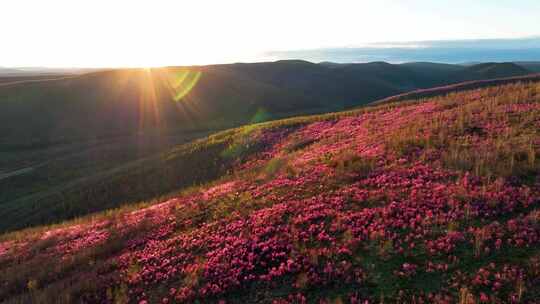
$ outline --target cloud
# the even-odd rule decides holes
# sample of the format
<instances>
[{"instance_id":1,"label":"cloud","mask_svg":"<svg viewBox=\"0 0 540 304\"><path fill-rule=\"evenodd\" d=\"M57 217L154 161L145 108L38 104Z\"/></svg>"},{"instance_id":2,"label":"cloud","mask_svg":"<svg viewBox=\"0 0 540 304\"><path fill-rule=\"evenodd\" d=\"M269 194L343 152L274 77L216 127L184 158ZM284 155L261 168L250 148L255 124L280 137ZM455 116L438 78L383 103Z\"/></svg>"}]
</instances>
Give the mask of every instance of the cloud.
<instances>
[{"instance_id":1,"label":"cloud","mask_svg":"<svg viewBox=\"0 0 540 304\"><path fill-rule=\"evenodd\" d=\"M528 38L506 39L449 40L428 41L394 42L384 42L338 48L268 52L264 55L274 59L302 59L317 62L324 61L343 62L358 62L385 61L395 63L418 61L427 61L449 63L460 63L474 61L495 61L499 62L506 61L540 61L540 37L526 37Z\"/></svg>"}]
</instances>

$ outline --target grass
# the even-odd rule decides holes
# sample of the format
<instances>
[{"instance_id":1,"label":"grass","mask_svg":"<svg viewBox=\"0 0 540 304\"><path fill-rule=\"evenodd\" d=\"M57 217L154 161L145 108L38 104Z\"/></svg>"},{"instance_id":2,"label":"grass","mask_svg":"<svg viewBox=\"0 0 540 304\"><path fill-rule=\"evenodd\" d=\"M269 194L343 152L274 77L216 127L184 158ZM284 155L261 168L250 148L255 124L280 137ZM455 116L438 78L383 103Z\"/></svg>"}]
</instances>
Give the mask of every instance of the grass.
<instances>
[{"instance_id":1,"label":"grass","mask_svg":"<svg viewBox=\"0 0 540 304\"><path fill-rule=\"evenodd\" d=\"M159 197L167 197L183 188L208 183L232 172L233 166L244 158L257 152L264 147L257 143L250 141L250 134L275 129L294 129L306 124L318 121L334 120L366 111L377 111L375 107L366 109L293 118L256 124L224 131L178 146L160 154L133 161L117 166L112 166L98 173L71 180L62 180L63 185L59 186L54 182L45 189L36 189L36 193L13 199L0 203L0 215L7 220L0 222L0 232L6 232L39 225L48 225L108 209L149 200ZM288 148L293 150L304 148L310 143L300 141ZM21 175L21 183L30 183L28 179ZM396 105L384 105L377 108L388 108ZM6 188L11 184L3 184ZM37 182L42 183L40 178Z\"/></svg>"},{"instance_id":2,"label":"grass","mask_svg":"<svg viewBox=\"0 0 540 304\"><path fill-rule=\"evenodd\" d=\"M149 299L158 301L173 286L188 286L194 290L213 280L213 273L228 270L229 262L240 261L232 270L242 267L249 252L269 265L255 264L253 272L277 271L282 260L297 259L314 267L310 274L317 274L319 280L334 279L320 284L304 271L292 271L268 283L261 280L240 285L224 292L222 297L232 302L271 301L299 292L305 295L308 302L323 300L347 303L351 293L357 292L363 297L391 303L410 302L414 295L442 292L461 302L478 301L480 292L486 292L487 288L475 286L466 279L459 281L458 273L473 274L490 263L525 265L538 254L538 243L530 243L527 248L514 248L505 243L500 251L493 250L493 239L487 225L497 222L504 228L509 220L523 220L530 234L538 228L538 211L535 204L521 206L520 195L525 195L538 179L537 147L538 131L538 83L526 83L452 94L432 100L383 105L353 111L264 123L222 132L180 147L148 163L149 167L136 173L150 175L143 184L146 188L127 188L126 193L154 187L176 175L154 171L168 163L172 172L186 161L192 166L223 166L213 176L206 171L189 171L189 178L203 176L190 189L172 196L182 196L182 203L170 205L170 216L164 223L152 220L161 209L146 213L145 220L136 225L122 225L131 211L151 206L153 202L126 205L116 210L82 218L56 226L36 228L0 236L3 241L35 241L28 251L29 256L0 260L0 270L7 274L2 280L0 299L9 298L12 303L29 301L48 302L61 292L65 303L84 296L122 302L133 287L120 278L120 273L134 277L165 259L135 260L128 266L117 264L118 255L152 249L152 245L205 232L206 241L194 248L176 243L166 248L178 255L192 253L193 265L172 280L144 285ZM72 227L75 223L85 226L105 220L111 223L106 229L110 236L107 242L92 246L58 263L46 263L45 254L53 247L64 241L63 237L40 240L40 236L53 228ZM360 115L367 129L368 144L385 143L384 158L361 155L355 145L344 145L336 151L322 149L339 145L363 130L346 126L320 140L299 136L307 124L322 121L337 121ZM450 232L463 232L465 241L457 241L450 253L428 254L425 242L446 236ZM363 282L338 282L331 274L339 268L365 270ZM520 285L504 287L501 297L515 291L521 299L532 299L537 291L530 281L523 281ZM233 190L215 198L200 198L197 193L230 184ZM429 272L423 267L428 261L448 264L448 271ZM327 151L303 165L294 162L313 151ZM158 235L147 242L144 236L167 228L173 226L171 234ZM325 167L324 175L312 181L310 170L317 166ZM509 195L514 195L517 208L503 209ZM426 168L417 164L430 165L435 172L429 180L424 176ZM113 191L131 180L127 178L107 186ZM225 254L219 260L212 248L223 246ZM109 280L115 283L108 289L89 283L94 281L103 284ZM276 252L266 257L262 248L275 245ZM142 245L126 248L127 242L143 239ZM274 238L284 234L292 239L283 244ZM405 264L417 265L418 269L407 273L403 268ZM384 217L396 217L401 222L378 222ZM463 184L464 175L471 175L473 185ZM258 189L271 184L269 193L261 195ZM283 248L292 248L290 256L281 257ZM381 118L386 111L396 114L386 121ZM204 300L217 303L221 296L210 296ZM505 230L504 238L521 238ZM254 160L262 160L257 165L241 169ZM342 246L351 251L349 256L338 251ZM394 210L388 205L400 203L403 209ZM245 242L259 247L234 247ZM369 229L365 238L355 238L365 230ZM489 206L484 216L478 206ZM430 217L423 213L426 208L435 213ZM437 170L453 173L440 177ZM505 194L490 198L490 192ZM257 219L268 220L258 227ZM273 140L272 134L281 134L277 141ZM335 125L323 125L326 132ZM248 183L247 189L236 184ZM213 238L222 232L223 239ZM351 225L356 221L366 224ZM176 188L180 179L174 179ZM325 196L335 199L326 201Z\"/></svg>"},{"instance_id":3,"label":"grass","mask_svg":"<svg viewBox=\"0 0 540 304\"><path fill-rule=\"evenodd\" d=\"M30 226L59 222L99 211L118 207L150 200L159 201L173 196L183 188L208 183L230 173L236 160L257 153L262 147L249 141L249 135L255 132L283 128L294 128L318 121L333 121L344 117L421 103L426 99L390 103L343 112L293 118L247 126L217 133L208 137L180 146L158 156L138 161L131 164L62 188L52 195L19 200L1 206L7 219L0 224L0 231L10 231ZM515 176L519 178L533 180L533 173L538 171L539 164L534 144L531 140L538 131L533 123L538 116L538 112L532 111L509 132L500 134L495 138L497 151L479 151L471 146L463 135L475 132L472 113L485 108L481 115L493 116L498 122L506 122L512 119L489 111L510 99L517 105L521 97L539 98L537 85L530 85L525 92L517 91L520 96L513 96L507 92L522 85L517 83L498 95L499 87L487 88L490 100L475 101L463 107L457 107L470 93L453 93L435 98L448 111L441 115L423 118L405 125L387 138L388 146L404 155L415 149L444 148L442 161L449 168L473 172L478 175L493 177L502 176ZM341 159L329 159L333 166L342 168L357 165L368 171L371 164L358 159L350 153L345 152ZM298 138L284 149L290 152L305 148L314 142L310 139ZM415 135L429 128L432 135L426 139L417 139ZM269 165L270 172L274 166L271 161ZM93 203L81 205L83 201ZM282 160L272 160L277 164Z\"/></svg>"},{"instance_id":4,"label":"grass","mask_svg":"<svg viewBox=\"0 0 540 304\"><path fill-rule=\"evenodd\" d=\"M540 165L537 159L538 147L534 140L539 135L538 120L540 109L535 108L522 115L515 117L502 111L502 107L518 106L527 102L537 102L540 98L537 94L537 85L532 84L522 90L518 90L519 85L509 85L502 95L495 95L491 98L467 102L469 92L455 93L439 98L438 103L446 110L433 116L428 115L406 125L390 136L390 142L388 146L402 155L407 155L416 150L420 149L429 153L433 149L441 151L441 161L445 167L465 172L471 172L476 175L495 179L499 177L514 178L531 183L535 181ZM488 120L490 124L501 126L501 130L485 130L486 126L479 126L475 123L481 119ZM427 132L429 136L417 136ZM514 87L516 94L510 93Z\"/></svg>"},{"instance_id":5,"label":"grass","mask_svg":"<svg viewBox=\"0 0 540 304\"><path fill-rule=\"evenodd\" d=\"M46 164L29 173L9 178L0 182L0 216L6 219L0 223L0 233L38 225L51 224L128 204L133 204L159 197L164 197L181 189L215 180L231 172L235 161L258 151L257 143L249 142L251 133L274 128L294 128L316 121L332 121L350 115L424 102L424 99L390 103L345 112L299 117L252 125L221 132L194 142L181 145L159 155L151 156L156 150L151 150L141 156L137 150L127 151L124 146L130 146L121 140L115 143L103 142L101 146L106 147L105 158L87 161L95 157L92 153L76 156L88 146L58 146L63 148L45 148L47 158L27 152L23 153L25 158L33 158L37 163L73 153L75 156L59 163ZM464 139L449 141L456 134L446 134L448 129L465 130L473 112L479 108L478 101L460 109L450 127L445 126L447 116L436 119L425 119L415 124L410 124L394 136L397 140L390 139L399 151L432 145L449 146L444 157L447 167L474 171L480 175L497 175L503 172L508 175L525 174L524 179L531 176L526 170L536 170L538 162L534 144L526 139L534 134L521 131L515 134L507 134L499 139L503 143L498 151L486 151L481 155L471 152ZM482 115L501 115L496 113L489 114L489 109L497 106L497 100L504 101L510 98L532 98L538 94L537 89L532 88L518 96L509 96L505 91L498 93L496 87L487 94L494 97L487 102L487 111ZM443 107L450 109L456 107L463 94L452 93L438 98ZM416 141L412 135L427 125L439 132L424 142ZM311 139L297 138L286 149L291 152L305 148L314 143ZM527 131L535 127L521 122ZM120 148L112 151L106 150L116 145ZM18 162L18 158L9 160L8 164ZM516 142L510 142L508 138L516 136ZM530 119L534 119L536 113L530 113ZM187 136L201 136L205 134L201 133ZM102 155L101 149L95 153ZM175 141L182 141L182 136Z\"/></svg>"}]
</instances>

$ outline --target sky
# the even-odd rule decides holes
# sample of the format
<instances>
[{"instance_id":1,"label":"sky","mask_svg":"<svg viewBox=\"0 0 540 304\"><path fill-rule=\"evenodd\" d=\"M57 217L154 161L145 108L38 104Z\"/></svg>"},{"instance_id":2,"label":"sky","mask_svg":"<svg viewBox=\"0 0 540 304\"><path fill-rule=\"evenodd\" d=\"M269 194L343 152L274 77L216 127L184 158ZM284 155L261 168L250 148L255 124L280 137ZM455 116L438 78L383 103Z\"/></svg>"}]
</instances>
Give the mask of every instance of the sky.
<instances>
[{"instance_id":1,"label":"sky","mask_svg":"<svg viewBox=\"0 0 540 304\"><path fill-rule=\"evenodd\" d=\"M408 62L432 62L458 64L467 64L485 62L521 62L540 61L540 37L530 37L530 38L490 39L418 41L412 42L396 42L374 43L353 47L348 47L313 49L276 51L270 51L265 53L267 60L301 59L316 62L322 62L329 61L337 63L357 63L379 61L383 61L396 64Z\"/></svg>"},{"instance_id":2,"label":"sky","mask_svg":"<svg viewBox=\"0 0 540 304\"><path fill-rule=\"evenodd\" d=\"M270 1L248 0L173 0L131 1L109 0L1 0L0 5L0 66L9 67L28 66L67 67L108 67L180 65L259 61L279 52L331 48L369 47L374 43L384 47L392 47L395 43L414 41L540 37L540 0L335 0L329 1L307 0L274 0Z\"/></svg>"}]
</instances>

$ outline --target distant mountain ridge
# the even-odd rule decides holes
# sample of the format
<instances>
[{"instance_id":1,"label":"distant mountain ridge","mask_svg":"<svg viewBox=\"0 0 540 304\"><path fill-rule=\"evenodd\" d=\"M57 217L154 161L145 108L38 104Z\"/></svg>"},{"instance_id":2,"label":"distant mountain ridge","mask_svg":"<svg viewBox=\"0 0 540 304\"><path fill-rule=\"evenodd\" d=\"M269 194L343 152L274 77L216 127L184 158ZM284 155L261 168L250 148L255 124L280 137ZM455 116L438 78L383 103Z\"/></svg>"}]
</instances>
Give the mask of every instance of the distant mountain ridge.
<instances>
[{"instance_id":1,"label":"distant mountain ridge","mask_svg":"<svg viewBox=\"0 0 540 304\"><path fill-rule=\"evenodd\" d=\"M54 75L67 75L65 74L73 75L87 73L91 72L95 72L104 69L98 68L60 68L38 67L18 67L12 68L0 67L0 77L4 77L8 76L13 77L29 77L33 76Z\"/></svg>"},{"instance_id":2,"label":"distant mountain ridge","mask_svg":"<svg viewBox=\"0 0 540 304\"><path fill-rule=\"evenodd\" d=\"M164 131L222 129L258 121L298 115L342 110L371 102L386 97L410 91L466 81L531 74L524 68L512 63L493 63L468 66L428 63L391 64L384 62L377 62L357 64L319 64L298 60L272 62L227 64L191 67L174 67L150 69L125 69L96 72L54 81L23 83L0 87L0 119L4 125L0 133L0 145L33 145L39 143L79 140L140 133L157 128ZM181 83L175 88L171 88L171 83L180 80L187 75L201 75L180 101L175 101L174 90L184 90L185 83ZM253 119L258 113L265 113L257 119Z\"/></svg>"}]
</instances>

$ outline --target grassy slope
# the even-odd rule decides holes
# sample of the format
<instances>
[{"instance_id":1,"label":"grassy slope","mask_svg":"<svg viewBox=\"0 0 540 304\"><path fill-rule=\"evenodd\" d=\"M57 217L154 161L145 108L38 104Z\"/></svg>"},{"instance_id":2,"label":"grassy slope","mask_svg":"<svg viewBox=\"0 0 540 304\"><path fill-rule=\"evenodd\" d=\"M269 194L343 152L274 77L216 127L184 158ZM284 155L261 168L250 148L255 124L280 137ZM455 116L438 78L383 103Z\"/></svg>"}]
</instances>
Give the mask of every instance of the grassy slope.
<instances>
[{"instance_id":1,"label":"grassy slope","mask_svg":"<svg viewBox=\"0 0 540 304\"><path fill-rule=\"evenodd\" d=\"M416 90L382 99L372 103L373 104L377 104L392 103L412 99L430 98L430 97L457 92L464 90L469 90L492 86L508 84L519 82L523 82L536 81L540 79L540 75L534 73L533 75L512 77L495 79L482 80L470 81L442 87L438 87L427 89Z\"/></svg>"},{"instance_id":2,"label":"grassy slope","mask_svg":"<svg viewBox=\"0 0 540 304\"><path fill-rule=\"evenodd\" d=\"M230 173L214 184L193 188L157 205L143 205L140 211L126 208L53 227L46 227L4 235L0 246L0 298L9 302L69 302L77 299L86 302L169 302L296 303L300 302L349 303L379 302L398 303L418 301L444 303L507 302L534 302L540 294L536 280L540 271L539 163L537 157L540 151L540 81L511 84L460 92L425 100L382 105L348 112L290 119L222 132L161 156L155 168L165 169L162 174L180 177L188 171L166 169L178 159L188 158L193 167ZM146 183L161 182L149 168L134 172ZM138 191L137 185L121 183L133 191Z\"/></svg>"},{"instance_id":3,"label":"grassy slope","mask_svg":"<svg viewBox=\"0 0 540 304\"><path fill-rule=\"evenodd\" d=\"M150 81L146 71L107 71L64 80L37 83L13 85L0 89L0 117L3 122L0 169L2 176L13 176L0 180L0 214L8 220L1 222L0 230L18 228L39 223L52 222L121 204L151 197L176 189L170 186L159 186L161 193L153 186L134 197L116 189L110 194L110 186L119 183L118 173L140 164L142 172L160 156L145 161L150 155L170 150L172 146L209 134L213 131L264 119L279 117L282 112L291 114L318 111L316 101L307 106L301 104L307 99L298 95L281 91L272 86L225 73L219 70L204 71L196 87L180 102L173 101L175 92L167 84L168 78L182 77L185 69L171 69L167 71L153 71ZM130 184L144 183L136 174L127 173ZM152 96L149 84L154 84L155 100ZM266 100L276 101L274 106L267 106ZM171 184L176 184L177 178L171 177ZM108 182L102 181L112 175L113 179ZM272 112L273 117L266 113L266 108ZM192 184L201 180L193 177ZM21 171L20 175L6 175ZM171 167L182 169L182 164ZM191 178L188 171L185 179Z\"/></svg>"},{"instance_id":4,"label":"grassy slope","mask_svg":"<svg viewBox=\"0 0 540 304\"><path fill-rule=\"evenodd\" d=\"M0 222L0 232L38 224L50 223L121 205L162 195L188 185L213 179L221 174L210 170L206 178L191 176L191 172L170 174L161 172L160 166L166 166L172 172L186 168L181 157L172 162L161 162L156 154L168 150L172 147L219 130L249 123L291 116L339 110L419 87L425 87L448 82L448 77L463 67L447 65L422 63L395 65L385 63L349 64L331 68L303 61L283 61L272 63L240 64L146 70L127 70L105 71L59 80L36 82L0 87L0 119L3 123L0 134L0 216L8 220ZM191 91L178 101L173 100L197 77L197 82ZM486 77L475 74L470 77ZM137 191L130 190L136 185Z\"/></svg>"},{"instance_id":5,"label":"grassy slope","mask_svg":"<svg viewBox=\"0 0 540 304\"><path fill-rule=\"evenodd\" d=\"M52 223L125 204L167 195L184 187L214 180L227 172L232 164L220 154L230 145L231 137L208 151L214 151L207 158L223 163L222 167L201 170L191 164L192 155L173 151L162 155L150 156L186 139L204 135L204 133L187 134L182 132L170 138L160 135L156 138L150 136L149 140L133 138L128 140L121 137L118 141L92 142L93 150L84 154L78 151L88 151L88 147L77 147L61 149L50 157L40 152L32 162L42 164L35 171L8 178L0 182L0 201L5 201L0 206L0 215L7 220L0 222L0 231L10 231L38 224ZM467 89L521 81L531 81L539 78L533 76L515 79L475 82L401 95L382 101L391 102L411 98L424 97ZM61 154L62 160L49 163L39 160L57 157ZM381 64L373 64L373 69L378 70ZM279 78L282 74L275 72L274 77ZM183 149L190 149L191 144L187 144ZM14 161L5 158L7 164ZM19 168L29 168L23 165Z\"/></svg>"}]
</instances>

